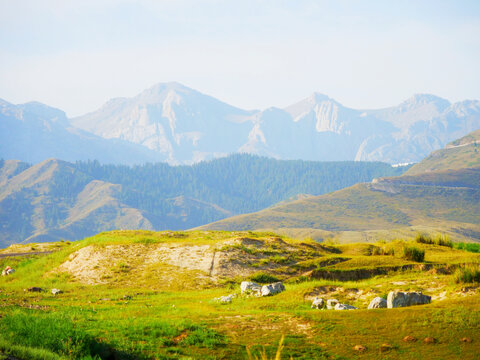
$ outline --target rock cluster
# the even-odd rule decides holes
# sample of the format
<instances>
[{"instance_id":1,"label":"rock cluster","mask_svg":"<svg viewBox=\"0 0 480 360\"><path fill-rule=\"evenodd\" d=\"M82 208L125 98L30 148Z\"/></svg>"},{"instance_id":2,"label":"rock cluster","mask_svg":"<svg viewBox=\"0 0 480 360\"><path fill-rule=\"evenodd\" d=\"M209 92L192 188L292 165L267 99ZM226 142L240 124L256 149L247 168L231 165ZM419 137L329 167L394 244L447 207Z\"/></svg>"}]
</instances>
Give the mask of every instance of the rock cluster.
<instances>
[{"instance_id":1,"label":"rock cluster","mask_svg":"<svg viewBox=\"0 0 480 360\"><path fill-rule=\"evenodd\" d=\"M336 299L328 299L326 303L326 308L329 310L353 310L357 309L357 308L351 305L346 304L342 304ZM311 307L315 309L323 309L325 305L325 303L324 299L316 297L313 301Z\"/></svg>"},{"instance_id":2,"label":"rock cluster","mask_svg":"<svg viewBox=\"0 0 480 360\"><path fill-rule=\"evenodd\" d=\"M387 300L380 297L374 297L368 306L368 309L387 308L392 308L401 307L424 304L428 304L432 301L430 296L424 295L420 292L407 292L393 291L388 294ZM325 302L322 298L315 297L310 308L319 309L323 309L325 305L327 310L353 310L358 308L351 305L341 303L336 299L329 299Z\"/></svg>"},{"instance_id":3,"label":"rock cluster","mask_svg":"<svg viewBox=\"0 0 480 360\"><path fill-rule=\"evenodd\" d=\"M267 296L271 296L279 293L285 291L285 287L282 282L277 282L270 284L264 285L262 286L256 283L249 281L243 281L240 287L242 295L246 295L247 297L253 294L253 295L258 297ZM214 299L214 300L223 304L227 304L231 303L233 299L238 295L235 294L231 294L226 296L222 296Z\"/></svg>"}]
</instances>

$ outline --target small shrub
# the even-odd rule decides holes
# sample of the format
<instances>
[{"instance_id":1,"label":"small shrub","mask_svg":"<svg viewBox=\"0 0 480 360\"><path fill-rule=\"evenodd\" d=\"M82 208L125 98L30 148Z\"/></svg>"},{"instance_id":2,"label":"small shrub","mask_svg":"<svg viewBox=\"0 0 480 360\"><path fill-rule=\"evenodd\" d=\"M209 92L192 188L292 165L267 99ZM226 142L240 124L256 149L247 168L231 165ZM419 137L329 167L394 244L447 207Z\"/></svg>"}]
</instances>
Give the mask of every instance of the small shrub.
<instances>
[{"instance_id":1,"label":"small shrub","mask_svg":"<svg viewBox=\"0 0 480 360\"><path fill-rule=\"evenodd\" d=\"M395 253L395 252L394 248L388 248L385 246L382 247L374 246L371 249L371 255L389 255L393 256Z\"/></svg>"},{"instance_id":2,"label":"small shrub","mask_svg":"<svg viewBox=\"0 0 480 360\"><path fill-rule=\"evenodd\" d=\"M410 246L405 246L403 250L403 257L408 260L418 262L423 262L424 260L425 254L425 250L417 248L418 247L413 246L409 247Z\"/></svg>"},{"instance_id":3,"label":"small shrub","mask_svg":"<svg viewBox=\"0 0 480 360\"><path fill-rule=\"evenodd\" d=\"M459 268L455 271L454 275L454 279L456 283L480 283L480 266L476 265L471 265L473 266L468 266Z\"/></svg>"},{"instance_id":4,"label":"small shrub","mask_svg":"<svg viewBox=\"0 0 480 360\"><path fill-rule=\"evenodd\" d=\"M252 275L250 278L251 281L259 283L270 283L277 282L280 280L277 278L269 274L263 273L259 273Z\"/></svg>"},{"instance_id":5,"label":"small shrub","mask_svg":"<svg viewBox=\"0 0 480 360\"><path fill-rule=\"evenodd\" d=\"M445 234L446 235L439 235L435 238L434 242L436 245L449 247L451 248L453 247L453 243L449 238L449 236Z\"/></svg>"}]
</instances>

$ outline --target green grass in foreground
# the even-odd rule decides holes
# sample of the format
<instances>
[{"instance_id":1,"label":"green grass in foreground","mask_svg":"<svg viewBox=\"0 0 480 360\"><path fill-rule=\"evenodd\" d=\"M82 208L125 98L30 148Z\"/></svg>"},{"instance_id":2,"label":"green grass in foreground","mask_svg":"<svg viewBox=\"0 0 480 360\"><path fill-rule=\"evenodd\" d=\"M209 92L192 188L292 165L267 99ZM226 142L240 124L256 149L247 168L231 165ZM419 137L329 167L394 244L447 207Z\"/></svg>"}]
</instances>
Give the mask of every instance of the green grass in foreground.
<instances>
[{"instance_id":1,"label":"green grass in foreground","mask_svg":"<svg viewBox=\"0 0 480 360\"><path fill-rule=\"evenodd\" d=\"M118 278L140 276L134 266L127 273L119 272L110 284L88 285L77 282L55 270L71 253L89 245L104 247L115 245L142 244L147 252L164 241L184 245L200 243L221 247L218 243L236 236L258 239L271 234L196 232L189 233L111 232L73 244L55 253L41 257L23 258L16 263L16 274L0 278L0 352L22 359L211 359L248 359L254 359L275 358L283 336L281 359L419 359L477 359L480 352L480 297L478 283L469 282L467 294L461 289L467 287L462 283L456 283L456 275L450 270L458 267L467 269L478 263L478 254L434 244L397 241L393 243L332 245L323 252L314 252L312 260L305 260L305 269L328 260L342 260L342 262L326 262L323 269L341 271L382 268L388 265L414 265L407 270L391 272L357 281L340 281L305 278L284 278L286 291L275 296L263 298L238 296L229 304L221 304L213 299L220 296L240 292L239 282L248 278L232 278L207 288L186 288L152 287L160 280L152 275L149 283L132 282L127 286L119 286ZM382 296L395 289L406 291L422 291L429 296L445 293L445 300L434 299L432 304L399 309L366 310L368 303L373 297ZM311 297L317 295L327 298L332 297L361 309L354 311L323 311L311 309ZM403 259L401 250L407 244L425 251L424 263L416 264ZM54 297L50 292L32 293L23 291L30 286L56 287L65 291ZM351 347L359 343L367 347L367 353L357 354ZM275 274L260 269L257 274L259 281ZM420 340L413 343L403 343L402 338L408 334ZM435 344L426 345L421 342L428 335L438 340ZM380 352L380 345L390 343L393 349L384 353ZM474 339L471 343L460 342L463 337ZM255 248L259 254L263 248Z\"/></svg>"}]
</instances>

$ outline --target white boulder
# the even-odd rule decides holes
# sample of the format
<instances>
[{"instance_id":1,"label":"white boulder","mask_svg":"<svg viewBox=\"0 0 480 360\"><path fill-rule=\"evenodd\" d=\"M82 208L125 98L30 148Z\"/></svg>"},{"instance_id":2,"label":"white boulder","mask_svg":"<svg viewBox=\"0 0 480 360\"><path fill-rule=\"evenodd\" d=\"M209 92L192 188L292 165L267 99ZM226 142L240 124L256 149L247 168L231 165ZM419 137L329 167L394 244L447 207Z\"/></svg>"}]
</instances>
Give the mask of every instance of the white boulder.
<instances>
[{"instance_id":1,"label":"white boulder","mask_svg":"<svg viewBox=\"0 0 480 360\"><path fill-rule=\"evenodd\" d=\"M327 309L331 310L335 308L336 305L340 303L339 302L337 299L328 299L327 302Z\"/></svg>"},{"instance_id":2,"label":"white boulder","mask_svg":"<svg viewBox=\"0 0 480 360\"><path fill-rule=\"evenodd\" d=\"M405 307L414 305L429 304L431 301L431 296L424 295L420 292L411 292L391 291L387 297L387 307L390 308Z\"/></svg>"},{"instance_id":3,"label":"white boulder","mask_svg":"<svg viewBox=\"0 0 480 360\"><path fill-rule=\"evenodd\" d=\"M278 282L270 284L266 285L263 285L261 289L261 296L269 296L277 294L284 291L285 289L285 287L282 282Z\"/></svg>"},{"instance_id":4,"label":"white boulder","mask_svg":"<svg viewBox=\"0 0 480 360\"><path fill-rule=\"evenodd\" d=\"M387 300L386 300L383 298L379 297L375 297L370 303L368 307L368 309L385 308L387 308Z\"/></svg>"},{"instance_id":5,"label":"white boulder","mask_svg":"<svg viewBox=\"0 0 480 360\"><path fill-rule=\"evenodd\" d=\"M241 294L247 293L255 293L260 294L261 292L262 286L256 283L248 281L243 281L241 284Z\"/></svg>"},{"instance_id":6,"label":"white boulder","mask_svg":"<svg viewBox=\"0 0 480 360\"><path fill-rule=\"evenodd\" d=\"M318 309L322 309L324 307L325 303L323 299L321 298L315 297L315 298L312 303L311 308Z\"/></svg>"},{"instance_id":7,"label":"white boulder","mask_svg":"<svg viewBox=\"0 0 480 360\"><path fill-rule=\"evenodd\" d=\"M229 296L222 296L218 298L215 298L214 300L221 303L222 304L227 304L232 303L232 300L233 296L231 295L227 295Z\"/></svg>"}]
</instances>

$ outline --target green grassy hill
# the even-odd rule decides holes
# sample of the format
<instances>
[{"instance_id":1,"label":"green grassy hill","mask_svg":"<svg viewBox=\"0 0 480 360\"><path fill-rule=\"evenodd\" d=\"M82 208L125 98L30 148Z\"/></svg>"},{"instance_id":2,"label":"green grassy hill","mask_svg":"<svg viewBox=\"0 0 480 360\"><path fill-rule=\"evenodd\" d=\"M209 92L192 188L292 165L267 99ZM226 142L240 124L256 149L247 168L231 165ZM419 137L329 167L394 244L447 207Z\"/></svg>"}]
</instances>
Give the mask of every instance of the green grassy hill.
<instances>
[{"instance_id":1,"label":"green grassy hill","mask_svg":"<svg viewBox=\"0 0 480 360\"><path fill-rule=\"evenodd\" d=\"M450 143L443 149L435 151L421 162L411 167L406 174L411 175L417 175L425 172L443 170L459 169L463 168L480 167L480 130L478 130Z\"/></svg>"},{"instance_id":2,"label":"green grassy hill","mask_svg":"<svg viewBox=\"0 0 480 360\"><path fill-rule=\"evenodd\" d=\"M480 160L480 153L476 152L475 138L480 132L475 132L455 144L460 144L442 150L442 161L433 163L434 153L423 162L412 167L405 175L398 177L374 179L371 183L358 184L351 187L328 194L280 204L258 212L229 218L201 227L202 229L221 230L263 230L274 229L290 236L312 237L318 240L335 239L342 242L390 239L401 236L414 236L417 232L428 231L447 233L454 239L472 241L480 241L480 167L469 167ZM460 157L459 152L469 156ZM438 169L426 171L427 168Z\"/></svg>"},{"instance_id":3,"label":"green grassy hill","mask_svg":"<svg viewBox=\"0 0 480 360\"><path fill-rule=\"evenodd\" d=\"M9 265L17 270L14 274L0 278L0 357L10 355L17 359L230 359L258 359L264 350L273 359L283 336L282 359L419 359L476 359L480 350L480 314L476 310L480 303L479 284L458 282L459 275L480 261L480 254L454 249L448 241L442 245L397 241L389 243L330 245L292 239L271 233L197 231L179 232L113 231L73 243L15 245L0 252L0 267ZM420 291L432 297L432 304L404 308L367 310L370 300L394 290ZM281 279L287 289L272 297L245 296L240 294L240 282L249 278L263 283ZM318 310L311 308L311 301L316 296L356 306L360 310L350 311ZM424 262L417 262L404 258L403 248L412 246L425 253ZM224 305L215 298L234 293L232 302ZM4 257L13 252L32 252L32 256ZM361 355L352 348L360 344L367 348ZM435 343L426 345L422 340L433 336ZM401 341L406 336L417 338L416 342ZM61 289L62 293L53 296L51 288ZM35 292L25 290L35 286L42 288ZM47 250L55 252L42 255L35 252ZM461 342L466 337L473 342Z\"/></svg>"}]
</instances>

